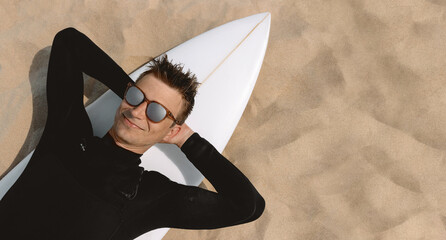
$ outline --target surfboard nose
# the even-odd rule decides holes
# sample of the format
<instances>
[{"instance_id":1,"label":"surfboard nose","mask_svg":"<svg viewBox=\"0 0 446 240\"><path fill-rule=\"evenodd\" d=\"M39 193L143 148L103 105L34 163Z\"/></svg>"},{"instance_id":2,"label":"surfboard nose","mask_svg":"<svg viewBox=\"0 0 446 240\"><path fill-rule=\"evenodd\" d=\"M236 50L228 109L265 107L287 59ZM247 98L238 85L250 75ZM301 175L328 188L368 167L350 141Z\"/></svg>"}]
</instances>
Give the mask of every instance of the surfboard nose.
<instances>
[{"instance_id":1,"label":"surfboard nose","mask_svg":"<svg viewBox=\"0 0 446 240\"><path fill-rule=\"evenodd\" d=\"M249 17L247 18L252 17L259 15L260 20L261 19L260 21L265 21L266 23L266 24L270 25L271 17L271 13L269 12L262 12L264 13L253 14L255 15L247 16Z\"/></svg>"}]
</instances>

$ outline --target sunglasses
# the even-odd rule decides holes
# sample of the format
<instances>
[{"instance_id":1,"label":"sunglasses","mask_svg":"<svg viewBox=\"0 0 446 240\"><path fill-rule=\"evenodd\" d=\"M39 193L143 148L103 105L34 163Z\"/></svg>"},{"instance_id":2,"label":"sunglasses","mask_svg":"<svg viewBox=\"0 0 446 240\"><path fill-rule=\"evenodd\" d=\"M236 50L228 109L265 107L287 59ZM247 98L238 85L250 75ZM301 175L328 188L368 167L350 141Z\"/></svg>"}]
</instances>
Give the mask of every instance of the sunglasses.
<instances>
[{"instance_id":1,"label":"sunglasses","mask_svg":"<svg viewBox=\"0 0 446 240\"><path fill-rule=\"evenodd\" d=\"M163 120L167 117L173 120L176 124L180 125L179 121L176 120L171 112L165 107L162 104L155 101L151 101L146 98L144 92L138 87L134 84L128 83L126 91L124 97L125 101L130 105L134 107L138 106L144 102L147 102L146 115L149 120L155 123L161 122Z\"/></svg>"}]
</instances>

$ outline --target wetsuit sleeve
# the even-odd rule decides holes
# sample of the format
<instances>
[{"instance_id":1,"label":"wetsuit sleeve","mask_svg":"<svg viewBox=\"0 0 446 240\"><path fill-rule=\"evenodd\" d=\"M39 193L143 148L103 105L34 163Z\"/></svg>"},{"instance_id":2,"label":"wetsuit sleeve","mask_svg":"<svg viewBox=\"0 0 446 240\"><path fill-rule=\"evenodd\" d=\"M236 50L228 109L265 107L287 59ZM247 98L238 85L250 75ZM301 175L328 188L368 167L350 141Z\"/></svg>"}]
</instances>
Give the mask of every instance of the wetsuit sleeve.
<instances>
[{"instance_id":1,"label":"wetsuit sleeve","mask_svg":"<svg viewBox=\"0 0 446 240\"><path fill-rule=\"evenodd\" d=\"M57 143L58 135L63 134L64 138L84 136L92 135L92 129L90 121L84 107L83 100L84 87L83 82L83 73L90 75L104 84L122 98L128 82L132 81L128 75L102 50L87 37L82 33L73 28L67 28L57 33L53 41L48 68L47 81L47 89L48 115L45 129L38 147L43 148L55 142Z\"/></svg>"},{"instance_id":2,"label":"wetsuit sleeve","mask_svg":"<svg viewBox=\"0 0 446 240\"><path fill-rule=\"evenodd\" d=\"M163 212L160 217L166 227L193 229L212 229L240 224L252 221L258 218L262 214L265 207L265 201L243 173L239 171L236 167L223 156L208 142L195 133L184 143L181 149L188 158L213 185L217 193L196 187L173 183L172 191L166 195L162 203Z\"/></svg>"},{"instance_id":3,"label":"wetsuit sleeve","mask_svg":"<svg viewBox=\"0 0 446 240\"><path fill-rule=\"evenodd\" d=\"M101 82L122 98L126 89L127 83L132 81L126 72L110 57L84 34L73 28L66 28L56 34L53 43L53 48L58 48L57 55L63 55L58 58L66 58L64 59L56 59L52 63L56 66L49 66L49 68L53 67L56 68L60 65L64 65L64 60L69 57L69 62L72 68L76 68L75 70L86 73L88 75L93 77ZM53 77L48 76L55 81L47 83L57 86L57 85L68 84L72 85L76 83L68 83L57 76ZM57 74L58 71L49 71ZM59 66L62 68L66 68L66 66Z\"/></svg>"}]
</instances>

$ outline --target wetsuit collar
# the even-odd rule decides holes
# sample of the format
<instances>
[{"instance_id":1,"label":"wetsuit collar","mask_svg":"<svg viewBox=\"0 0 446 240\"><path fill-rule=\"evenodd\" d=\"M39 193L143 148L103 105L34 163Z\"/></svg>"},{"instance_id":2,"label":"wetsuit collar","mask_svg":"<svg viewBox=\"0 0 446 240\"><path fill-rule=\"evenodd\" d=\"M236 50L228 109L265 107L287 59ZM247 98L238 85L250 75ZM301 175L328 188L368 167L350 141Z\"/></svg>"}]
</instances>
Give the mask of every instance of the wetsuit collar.
<instances>
[{"instance_id":1,"label":"wetsuit collar","mask_svg":"<svg viewBox=\"0 0 446 240\"><path fill-rule=\"evenodd\" d=\"M111 135L107 132L107 133L102 139L105 145L106 145L112 148L114 153L116 151L117 154L124 157L125 155L126 159L138 159L143 155L128 150L121 147L117 145Z\"/></svg>"}]
</instances>

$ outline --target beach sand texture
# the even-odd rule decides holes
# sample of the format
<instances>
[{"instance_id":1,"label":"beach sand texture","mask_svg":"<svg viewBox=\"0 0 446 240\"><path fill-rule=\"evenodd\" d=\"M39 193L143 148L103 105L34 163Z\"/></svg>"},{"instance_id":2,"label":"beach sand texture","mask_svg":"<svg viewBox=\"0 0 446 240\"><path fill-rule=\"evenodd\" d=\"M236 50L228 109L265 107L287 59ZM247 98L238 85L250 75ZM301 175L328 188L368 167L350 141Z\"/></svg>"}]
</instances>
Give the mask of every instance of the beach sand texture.
<instances>
[{"instance_id":1,"label":"beach sand texture","mask_svg":"<svg viewBox=\"0 0 446 240\"><path fill-rule=\"evenodd\" d=\"M59 30L72 26L85 33L128 72L155 56L201 33L230 21L261 12L270 12L272 17L269 44L258 80L243 116L224 152L225 156L246 174L266 200L265 213L256 222L215 230L170 230L164 239L192 239L345 240L446 239L446 44L446 2L438 0L408 0L380 1L372 0L302 1L298 0L206 1L181 0L89 1L14 1L0 0L0 174L4 175L35 147L42 133L46 118L45 80L52 39ZM87 76L85 87L85 103L91 102L107 89Z\"/></svg>"}]
</instances>

